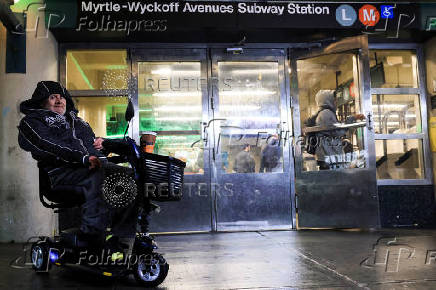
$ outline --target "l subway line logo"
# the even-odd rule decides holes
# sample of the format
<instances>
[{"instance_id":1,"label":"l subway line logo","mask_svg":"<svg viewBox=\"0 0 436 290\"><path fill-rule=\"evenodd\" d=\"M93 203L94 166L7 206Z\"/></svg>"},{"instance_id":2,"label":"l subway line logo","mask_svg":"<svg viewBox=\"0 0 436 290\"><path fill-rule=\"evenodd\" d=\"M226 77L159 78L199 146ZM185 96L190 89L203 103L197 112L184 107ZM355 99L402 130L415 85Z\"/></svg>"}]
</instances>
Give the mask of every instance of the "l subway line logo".
<instances>
[{"instance_id":1,"label":"l subway line logo","mask_svg":"<svg viewBox=\"0 0 436 290\"><path fill-rule=\"evenodd\" d=\"M374 26L379 22L380 18L380 14L376 7L368 4L363 6L359 9L359 19L362 24L366 26Z\"/></svg>"}]
</instances>

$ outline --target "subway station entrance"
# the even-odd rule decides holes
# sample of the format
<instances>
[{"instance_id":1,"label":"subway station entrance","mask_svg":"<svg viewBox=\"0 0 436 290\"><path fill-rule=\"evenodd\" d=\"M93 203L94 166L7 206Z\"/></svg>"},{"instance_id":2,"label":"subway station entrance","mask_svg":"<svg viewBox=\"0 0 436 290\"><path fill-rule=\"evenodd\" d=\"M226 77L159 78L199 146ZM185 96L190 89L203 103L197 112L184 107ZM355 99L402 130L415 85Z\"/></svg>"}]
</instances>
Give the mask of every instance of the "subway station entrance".
<instances>
[{"instance_id":1,"label":"subway station entrance","mask_svg":"<svg viewBox=\"0 0 436 290\"><path fill-rule=\"evenodd\" d=\"M310 228L370 228L380 226L379 204L384 204L378 198L381 185L425 185L431 182L431 169L426 119L426 102L422 74L422 53L417 46L377 46L369 50L367 36L359 36L325 44L255 45L238 48L222 45L151 46L131 45L121 49L101 45L96 49L83 49L82 45L63 45L61 52L61 80L74 97L81 116L90 123L97 135L109 138L121 137L126 124L123 120L128 97L132 98L136 112L129 134L138 141L143 132L154 130L158 135L154 153L176 157L186 162L184 196L180 202L160 203L161 213L152 216L151 231L157 232L234 231ZM347 149L339 154L308 154L305 139L310 133L342 131ZM329 91L334 95L336 121L338 128L309 128L305 122L320 110L316 95ZM357 115L364 115L362 119L348 122Z\"/></svg>"}]
</instances>

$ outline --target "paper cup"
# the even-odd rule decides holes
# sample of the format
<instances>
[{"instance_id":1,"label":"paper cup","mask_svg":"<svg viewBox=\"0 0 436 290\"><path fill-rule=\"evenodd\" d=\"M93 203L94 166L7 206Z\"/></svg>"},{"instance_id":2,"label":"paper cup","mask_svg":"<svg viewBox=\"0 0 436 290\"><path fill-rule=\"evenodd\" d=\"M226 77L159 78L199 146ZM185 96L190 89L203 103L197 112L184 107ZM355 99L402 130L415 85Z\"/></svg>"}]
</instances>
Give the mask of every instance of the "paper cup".
<instances>
[{"instance_id":1,"label":"paper cup","mask_svg":"<svg viewBox=\"0 0 436 290\"><path fill-rule=\"evenodd\" d=\"M149 153L153 153L157 135L157 134L158 133L149 131L150 132L145 132L141 135L140 142L141 150L144 152Z\"/></svg>"}]
</instances>

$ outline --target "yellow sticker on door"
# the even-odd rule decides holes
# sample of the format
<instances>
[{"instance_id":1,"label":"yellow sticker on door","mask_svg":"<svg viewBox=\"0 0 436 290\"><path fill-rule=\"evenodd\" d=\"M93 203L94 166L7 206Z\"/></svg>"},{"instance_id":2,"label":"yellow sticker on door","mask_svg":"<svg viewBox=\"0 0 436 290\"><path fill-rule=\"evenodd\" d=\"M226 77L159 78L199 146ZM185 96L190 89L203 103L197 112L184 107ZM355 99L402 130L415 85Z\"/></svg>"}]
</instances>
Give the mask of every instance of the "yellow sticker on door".
<instances>
[{"instance_id":1,"label":"yellow sticker on door","mask_svg":"<svg viewBox=\"0 0 436 290\"><path fill-rule=\"evenodd\" d=\"M429 135L431 150L432 152L436 152L436 117L431 117L429 120Z\"/></svg>"}]
</instances>

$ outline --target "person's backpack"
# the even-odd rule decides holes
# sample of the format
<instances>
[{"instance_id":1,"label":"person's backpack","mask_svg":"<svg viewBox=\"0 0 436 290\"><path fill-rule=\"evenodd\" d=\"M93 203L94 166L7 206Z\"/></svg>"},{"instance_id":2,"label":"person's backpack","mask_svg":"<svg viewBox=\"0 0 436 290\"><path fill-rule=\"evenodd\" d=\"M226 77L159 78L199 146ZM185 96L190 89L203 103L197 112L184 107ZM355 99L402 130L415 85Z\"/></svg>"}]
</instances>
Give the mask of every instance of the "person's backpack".
<instances>
[{"instance_id":1,"label":"person's backpack","mask_svg":"<svg viewBox=\"0 0 436 290\"><path fill-rule=\"evenodd\" d=\"M316 134L311 132L306 134L305 146L306 152L312 155L314 155L316 151L316 147L318 146L318 142ZM312 127L316 126L316 119L318 115L321 110L318 111L318 112L307 119L304 123L306 127Z\"/></svg>"},{"instance_id":2,"label":"person's backpack","mask_svg":"<svg viewBox=\"0 0 436 290\"><path fill-rule=\"evenodd\" d=\"M267 145L267 146L262 153L263 163L264 161L264 167L270 169L277 167L279 163L280 155L280 147L277 143L273 145Z\"/></svg>"},{"instance_id":3,"label":"person's backpack","mask_svg":"<svg viewBox=\"0 0 436 290\"><path fill-rule=\"evenodd\" d=\"M314 155L319 144L319 139L318 141L317 133L311 132L306 134L306 138L305 142L306 148L306 152L312 155ZM318 112L307 119L304 123L306 127L312 127L316 126L316 120L320 112L324 110L331 110L335 115L336 117L336 114L332 109L328 108L321 108Z\"/></svg>"}]
</instances>

